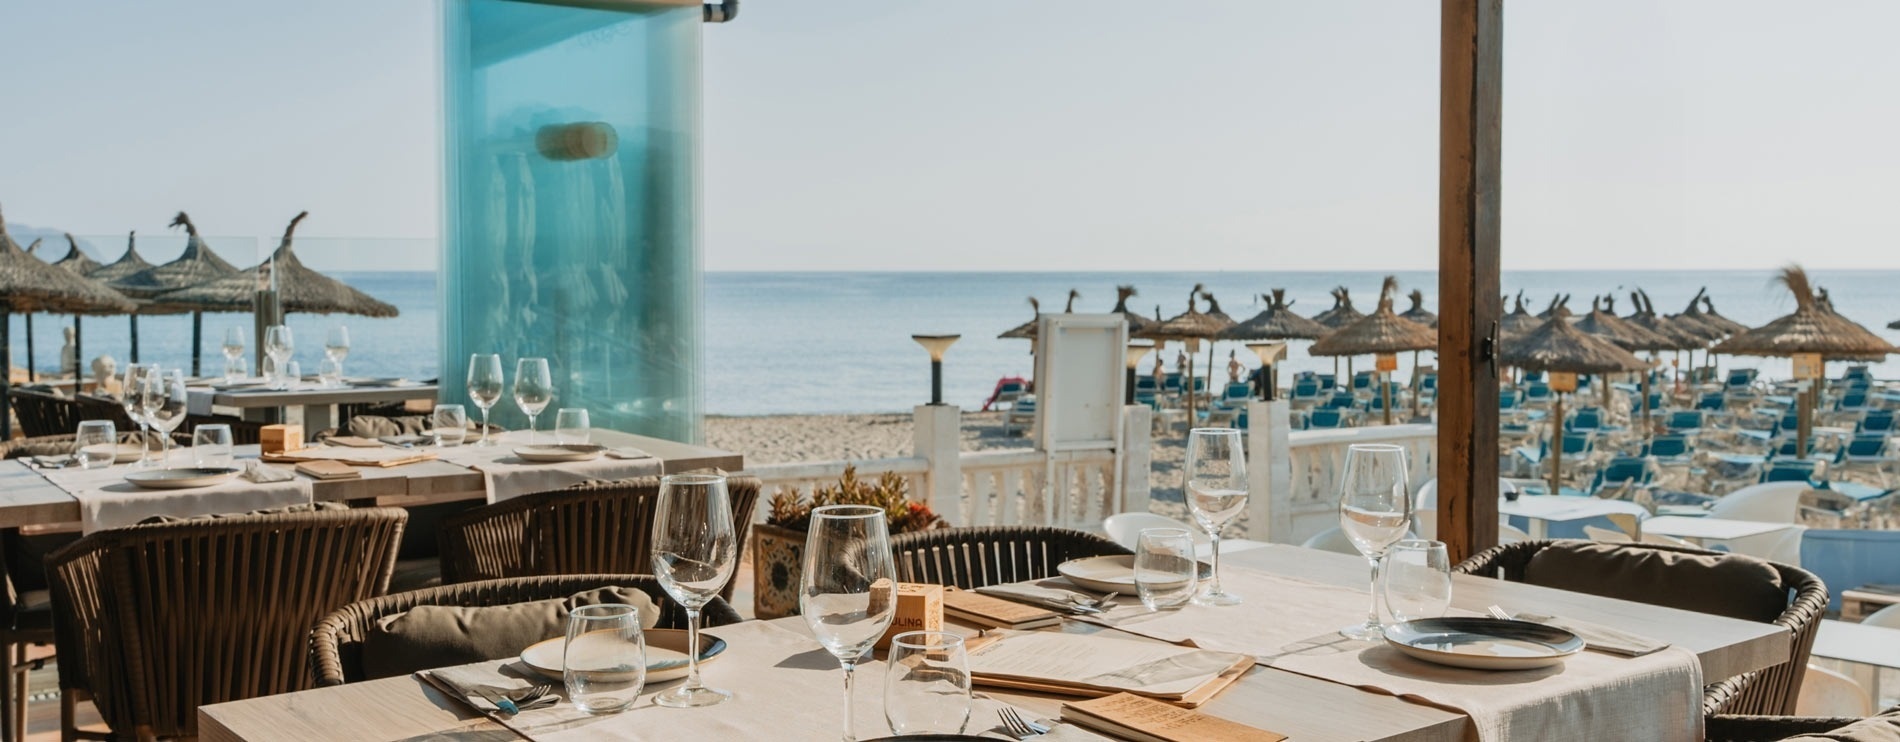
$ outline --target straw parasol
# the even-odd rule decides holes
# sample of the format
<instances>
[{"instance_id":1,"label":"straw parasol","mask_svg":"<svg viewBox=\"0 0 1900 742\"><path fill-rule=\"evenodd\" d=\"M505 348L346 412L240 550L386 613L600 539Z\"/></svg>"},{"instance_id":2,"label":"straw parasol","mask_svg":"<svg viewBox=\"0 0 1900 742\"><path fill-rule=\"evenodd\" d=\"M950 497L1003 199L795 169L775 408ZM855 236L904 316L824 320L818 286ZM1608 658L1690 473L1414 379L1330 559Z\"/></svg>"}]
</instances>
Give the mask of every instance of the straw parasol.
<instances>
[{"instance_id":1,"label":"straw parasol","mask_svg":"<svg viewBox=\"0 0 1900 742\"><path fill-rule=\"evenodd\" d=\"M1239 341L1258 340L1288 340L1299 339L1316 340L1331 332L1324 325L1291 312L1290 305L1285 299L1285 289L1275 289L1271 290L1271 295L1260 295L1268 306L1255 316L1222 331L1219 339Z\"/></svg>"},{"instance_id":2,"label":"straw parasol","mask_svg":"<svg viewBox=\"0 0 1900 742\"><path fill-rule=\"evenodd\" d=\"M1406 311L1398 316L1418 324L1436 329L1438 322L1437 315L1423 307L1424 296L1421 290L1415 289L1407 294L1412 306Z\"/></svg>"},{"instance_id":3,"label":"straw parasol","mask_svg":"<svg viewBox=\"0 0 1900 742\"><path fill-rule=\"evenodd\" d=\"M1029 339L1033 340L1036 336L1037 327L1040 310L1039 300L1032 296L1028 298L1028 302L1032 308L1032 318L1028 321L998 335L998 339Z\"/></svg>"},{"instance_id":4,"label":"straw parasol","mask_svg":"<svg viewBox=\"0 0 1900 742\"><path fill-rule=\"evenodd\" d=\"M1499 333L1502 338L1529 333L1542 325L1543 321L1526 310L1523 299L1523 292L1519 291L1514 298L1514 307L1513 311L1501 317L1499 324Z\"/></svg>"},{"instance_id":5,"label":"straw parasol","mask_svg":"<svg viewBox=\"0 0 1900 742\"><path fill-rule=\"evenodd\" d=\"M1366 316L1354 308L1347 288L1343 286L1338 286L1330 292L1335 300L1335 306L1314 316L1312 319L1331 330L1338 330Z\"/></svg>"},{"instance_id":6,"label":"straw parasol","mask_svg":"<svg viewBox=\"0 0 1900 742\"><path fill-rule=\"evenodd\" d=\"M1797 305L1795 311L1757 328L1736 334L1714 347L1711 352L1739 355L1789 357L1804 354L1816 354L1825 359L1854 359L1883 357L1897 350L1889 343L1865 328L1828 309L1816 295L1804 270L1796 264L1783 269L1777 280L1793 292ZM1805 458L1812 404L1818 391L1818 377L1801 405L1797 438L1797 454Z\"/></svg>"},{"instance_id":7,"label":"straw parasol","mask_svg":"<svg viewBox=\"0 0 1900 742\"><path fill-rule=\"evenodd\" d=\"M1533 331L1505 340L1499 354L1499 362L1528 370L1580 374L1602 374L1645 370L1647 365L1629 352L1598 336L1587 334L1571 326L1566 318L1557 315ZM1559 494L1562 456L1563 391L1558 391L1553 413L1550 417L1552 443L1550 485L1552 494Z\"/></svg>"},{"instance_id":8,"label":"straw parasol","mask_svg":"<svg viewBox=\"0 0 1900 742\"><path fill-rule=\"evenodd\" d=\"M1224 324L1218 319L1199 311L1196 301L1203 293L1204 284L1196 283L1190 291L1186 311L1144 331L1141 337L1157 340L1157 353L1166 341L1180 341L1187 345L1188 354L1184 392L1187 399L1187 412L1190 423L1195 419L1194 370L1192 353L1198 350L1197 344L1203 340L1212 340L1232 322Z\"/></svg>"},{"instance_id":9,"label":"straw parasol","mask_svg":"<svg viewBox=\"0 0 1900 742\"><path fill-rule=\"evenodd\" d=\"M1222 311L1214 294L1210 291L1202 291L1201 298L1208 303L1208 310L1204 313L1219 325L1221 333L1239 324L1233 318ZM1219 332L1209 338L1207 353L1207 363L1205 370L1209 380L1210 394L1214 375L1214 344L1219 338Z\"/></svg>"},{"instance_id":10,"label":"straw parasol","mask_svg":"<svg viewBox=\"0 0 1900 742\"><path fill-rule=\"evenodd\" d=\"M1627 323L1648 331L1668 341L1669 346L1652 349L1649 361L1653 364L1657 362L1656 350L1677 351L1679 364L1681 351L1705 347L1708 341L1691 329L1688 323L1663 318L1655 313L1653 304L1645 291L1639 289L1629 293L1635 311L1623 318ZM1650 402L1651 374L1646 373L1642 380L1642 398L1641 402L1645 437L1653 433L1649 423L1651 408Z\"/></svg>"},{"instance_id":11,"label":"straw parasol","mask_svg":"<svg viewBox=\"0 0 1900 742\"><path fill-rule=\"evenodd\" d=\"M178 258L168 263L131 274L114 282L126 294L142 299L153 299L164 293L237 275L240 269L216 254L202 237L186 212L180 211L169 226L185 228L188 236L187 246ZM203 312L208 311L237 311L221 306L173 302L166 305L147 304L144 308L145 313L170 313L188 311L192 313L191 372L193 376L200 374Z\"/></svg>"},{"instance_id":12,"label":"straw parasol","mask_svg":"<svg viewBox=\"0 0 1900 742\"><path fill-rule=\"evenodd\" d=\"M1613 313L1614 297L1592 297L1592 310L1589 314L1574 320L1573 326L1581 332L1601 337L1628 350L1655 350L1672 347L1671 341L1667 338L1626 321Z\"/></svg>"},{"instance_id":13,"label":"straw parasol","mask_svg":"<svg viewBox=\"0 0 1900 742\"><path fill-rule=\"evenodd\" d=\"M154 267L136 252L136 231L129 232L126 252L118 260L89 272L88 277L101 282L114 289L123 289L118 283ZM139 363L139 342L138 319L142 311L146 311L145 306L129 314L130 363Z\"/></svg>"},{"instance_id":14,"label":"straw parasol","mask_svg":"<svg viewBox=\"0 0 1900 742\"><path fill-rule=\"evenodd\" d=\"M1568 309L1567 304L1571 297L1567 294L1554 295L1546 309L1536 315L1539 320L1547 320L1554 316L1572 317L1574 313Z\"/></svg>"},{"instance_id":15,"label":"straw parasol","mask_svg":"<svg viewBox=\"0 0 1900 742\"><path fill-rule=\"evenodd\" d=\"M76 276L85 277L102 266L80 249L74 236L69 232L64 234L69 244L69 250L67 254L52 264ZM84 312L74 312L74 366L73 371L76 382L82 377L85 364L83 349L83 325L81 319ZM94 314L115 314L120 313L115 311L101 311ZM61 374L65 372L62 359Z\"/></svg>"},{"instance_id":16,"label":"straw parasol","mask_svg":"<svg viewBox=\"0 0 1900 742\"><path fill-rule=\"evenodd\" d=\"M1702 322L1709 325L1720 329L1731 335L1750 330L1747 326L1729 319L1717 312L1713 306L1711 297L1702 296L1702 304L1704 308L1699 317Z\"/></svg>"},{"instance_id":17,"label":"straw parasol","mask_svg":"<svg viewBox=\"0 0 1900 742\"><path fill-rule=\"evenodd\" d=\"M65 313L113 311L130 311L135 307L129 299L97 282L54 267L26 253L7 232L4 217L0 214L0 368L7 372L0 375L0 403L10 407L7 397L10 393L12 358L8 329L12 312L40 312ZM11 419L6 410L0 410L0 441L11 438Z\"/></svg>"},{"instance_id":18,"label":"straw parasol","mask_svg":"<svg viewBox=\"0 0 1900 742\"><path fill-rule=\"evenodd\" d=\"M1123 315L1128 324L1129 336L1134 337L1142 331L1155 323L1155 321L1129 310L1126 301L1138 293L1133 285L1118 285L1117 290L1117 300L1113 312Z\"/></svg>"},{"instance_id":19,"label":"straw parasol","mask_svg":"<svg viewBox=\"0 0 1900 742\"><path fill-rule=\"evenodd\" d=\"M36 381L35 340L33 314L28 312L24 317L24 324L26 340L26 375L29 383ZM26 249L26 253L30 256L39 257L37 252L43 241L43 238L36 238ZM7 373L11 373L10 367Z\"/></svg>"},{"instance_id":20,"label":"straw parasol","mask_svg":"<svg viewBox=\"0 0 1900 742\"><path fill-rule=\"evenodd\" d=\"M1384 281L1378 305L1373 313L1330 334L1314 343L1308 353L1317 356L1346 356L1370 354L1394 354L1399 352L1435 349L1438 344L1436 332L1430 328L1401 317L1393 310L1398 284L1395 276L1387 276ZM1386 424L1391 424L1390 390L1383 377L1380 384Z\"/></svg>"}]
</instances>

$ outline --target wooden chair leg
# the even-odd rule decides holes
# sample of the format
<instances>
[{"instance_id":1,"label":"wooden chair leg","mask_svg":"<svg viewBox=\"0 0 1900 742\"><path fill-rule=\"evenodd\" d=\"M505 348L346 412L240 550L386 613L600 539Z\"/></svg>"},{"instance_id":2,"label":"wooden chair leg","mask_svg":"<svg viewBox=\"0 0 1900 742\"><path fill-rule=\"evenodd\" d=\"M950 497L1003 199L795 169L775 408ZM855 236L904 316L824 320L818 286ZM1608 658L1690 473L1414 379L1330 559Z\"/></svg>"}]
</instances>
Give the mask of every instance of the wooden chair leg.
<instances>
[{"instance_id":1,"label":"wooden chair leg","mask_svg":"<svg viewBox=\"0 0 1900 742\"><path fill-rule=\"evenodd\" d=\"M62 688L60 696L60 707L61 738L62 742L74 742L78 739L76 723L76 714L77 692L73 689Z\"/></svg>"},{"instance_id":2,"label":"wooden chair leg","mask_svg":"<svg viewBox=\"0 0 1900 742\"><path fill-rule=\"evenodd\" d=\"M11 742L20 742L24 735L15 730L24 725L16 725L14 695L15 666L12 660L14 653L11 645L4 648L4 652L0 654L6 660L4 672L0 672L0 727L5 739Z\"/></svg>"},{"instance_id":3,"label":"wooden chair leg","mask_svg":"<svg viewBox=\"0 0 1900 742\"><path fill-rule=\"evenodd\" d=\"M15 709L13 718L14 740L24 742L26 735L28 708L30 697L30 676L31 666L28 662L29 645L23 643L16 645L17 659L11 670L19 674L17 687L12 690L13 695L7 697L12 700Z\"/></svg>"}]
</instances>

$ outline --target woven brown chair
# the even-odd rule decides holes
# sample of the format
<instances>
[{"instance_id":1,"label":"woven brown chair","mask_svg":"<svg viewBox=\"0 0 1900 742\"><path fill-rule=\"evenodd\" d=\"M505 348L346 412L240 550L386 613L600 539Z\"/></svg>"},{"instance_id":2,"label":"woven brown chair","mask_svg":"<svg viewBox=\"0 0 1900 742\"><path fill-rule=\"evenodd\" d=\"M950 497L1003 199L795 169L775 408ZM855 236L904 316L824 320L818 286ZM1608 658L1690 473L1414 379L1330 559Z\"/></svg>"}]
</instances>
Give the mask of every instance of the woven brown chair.
<instances>
[{"instance_id":1,"label":"woven brown chair","mask_svg":"<svg viewBox=\"0 0 1900 742\"><path fill-rule=\"evenodd\" d=\"M398 508L363 508L230 517L133 526L96 532L50 555L48 565L62 693L62 733L67 740L80 736L73 722L73 703L90 695L115 738L191 737L197 733L198 706L310 688L308 630L317 619L344 605L378 595L385 591L407 514Z\"/></svg>"},{"instance_id":2,"label":"woven brown chair","mask_svg":"<svg viewBox=\"0 0 1900 742\"><path fill-rule=\"evenodd\" d=\"M1064 528L1029 526L990 526L942 529L900 534L891 537L898 581L936 584L967 589L1057 576L1057 566L1065 561L1096 556L1132 554L1131 550L1094 533Z\"/></svg>"},{"instance_id":3,"label":"woven brown chair","mask_svg":"<svg viewBox=\"0 0 1900 742\"><path fill-rule=\"evenodd\" d=\"M602 586L635 587L646 593L662 611L657 628L686 629L686 610L670 598L655 578L644 575L593 574L517 578L481 581L392 594L347 605L322 618L311 632L310 648L317 687L327 687L367 679L362 668L362 647L369 630L382 618L425 605L486 607L565 597ZM700 610L703 628L734 624L745 620L725 600L715 598Z\"/></svg>"},{"instance_id":4,"label":"woven brown chair","mask_svg":"<svg viewBox=\"0 0 1900 742\"><path fill-rule=\"evenodd\" d=\"M38 574L21 573L16 580L15 569L24 569L25 565L15 565L5 554L13 549L0 549L0 605L0 725L1 735L10 740L23 740L25 735L28 692L27 674L44 662L27 662L27 648L32 645L52 645L54 640L50 599ZM19 540L17 531L9 531L5 541ZM38 571L40 564L34 563L31 568Z\"/></svg>"},{"instance_id":5,"label":"woven brown chair","mask_svg":"<svg viewBox=\"0 0 1900 742\"><path fill-rule=\"evenodd\" d=\"M1860 721L1853 718L1836 718L1746 715L1714 715L1706 718L1704 742L1776 742L1799 735L1825 735ZM1829 736L1820 738L1829 740L1849 739Z\"/></svg>"},{"instance_id":6,"label":"woven brown chair","mask_svg":"<svg viewBox=\"0 0 1900 742\"><path fill-rule=\"evenodd\" d=\"M567 489L521 496L445 518L439 530L443 580L445 584L512 577L576 574L651 574L651 542L660 478L648 477L615 481L583 483ZM730 477L728 483L737 544L746 544L761 487L760 480L750 477ZM719 594L729 600L736 585L729 581Z\"/></svg>"},{"instance_id":7,"label":"woven brown chair","mask_svg":"<svg viewBox=\"0 0 1900 742\"><path fill-rule=\"evenodd\" d=\"M1820 579L1799 568L1729 553L1651 544L1602 544L1577 540L1540 540L1502 545L1473 556L1457 566L1455 571L1524 583L1532 558L1547 549L1586 551L1606 550L1634 561L1656 554L1683 554L1717 558L1717 563L1766 565L1778 576L1778 584L1769 587L1786 595L1785 606L1776 617L1723 614L1733 617L1771 622L1787 629L1791 635L1793 654L1786 663L1721 680L1705 687L1703 709L1705 714L1758 714L1783 715L1792 713L1812 646L1828 604L1828 593ZM1574 575L1578 581L1595 581L1584 592L1608 597L1707 613L1724 613L1696 602L1695 591L1709 589L1703 585L1659 585L1596 580L1590 575ZM1545 585L1565 589L1581 589L1576 585Z\"/></svg>"},{"instance_id":8,"label":"woven brown chair","mask_svg":"<svg viewBox=\"0 0 1900 742\"><path fill-rule=\"evenodd\" d=\"M33 389L13 389L9 395L13 411L20 423L22 436L31 437L73 433L80 421L98 419L112 420L120 431L137 430L119 403L113 400L82 395L71 398L58 396L50 392Z\"/></svg>"}]
</instances>

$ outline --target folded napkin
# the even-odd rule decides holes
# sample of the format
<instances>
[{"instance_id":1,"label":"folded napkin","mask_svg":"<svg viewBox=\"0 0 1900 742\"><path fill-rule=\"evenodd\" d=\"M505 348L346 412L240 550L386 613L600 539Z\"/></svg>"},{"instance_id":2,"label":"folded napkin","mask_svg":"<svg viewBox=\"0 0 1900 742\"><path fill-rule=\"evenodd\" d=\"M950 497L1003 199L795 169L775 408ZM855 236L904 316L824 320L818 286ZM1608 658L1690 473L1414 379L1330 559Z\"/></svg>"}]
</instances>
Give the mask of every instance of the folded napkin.
<instances>
[{"instance_id":1,"label":"folded napkin","mask_svg":"<svg viewBox=\"0 0 1900 742\"><path fill-rule=\"evenodd\" d=\"M382 448L385 444L380 441L358 436L333 436L326 440L327 445L357 448Z\"/></svg>"},{"instance_id":2,"label":"folded napkin","mask_svg":"<svg viewBox=\"0 0 1900 742\"><path fill-rule=\"evenodd\" d=\"M1078 592L1021 583L980 587L974 591L980 594L1025 603L1069 614L1090 613L1101 613L1100 609L1094 607L1094 598Z\"/></svg>"},{"instance_id":3,"label":"folded napkin","mask_svg":"<svg viewBox=\"0 0 1900 742\"><path fill-rule=\"evenodd\" d=\"M652 455L640 449L632 447L620 447L616 448L607 448L603 451L607 457L618 459L641 459L652 458Z\"/></svg>"},{"instance_id":4,"label":"folded napkin","mask_svg":"<svg viewBox=\"0 0 1900 742\"><path fill-rule=\"evenodd\" d=\"M245 468L241 475L245 480L256 483L271 483L294 480L295 476L291 471L271 466L267 466L256 460L245 461Z\"/></svg>"},{"instance_id":5,"label":"folded napkin","mask_svg":"<svg viewBox=\"0 0 1900 742\"><path fill-rule=\"evenodd\" d=\"M1628 657L1639 657L1659 651L1671 646L1667 643L1599 624L1572 619L1527 613L1518 613L1515 617L1519 620L1548 625L1569 631L1584 640L1586 648Z\"/></svg>"},{"instance_id":6,"label":"folded napkin","mask_svg":"<svg viewBox=\"0 0 1900 742\"><path fill-rule=\"evenodd\" d=\"M416 674L442 691L461 700L486 715L503 714L511 716L525 711L556 706L560 701L558 693L549 692L525 703L516 703L515 699L525 698L533 686L525 681L505 678L501 684L491 682L499 677L491 670L478 666L462 666L420 671Z\"/></svg>"}]
</instances>

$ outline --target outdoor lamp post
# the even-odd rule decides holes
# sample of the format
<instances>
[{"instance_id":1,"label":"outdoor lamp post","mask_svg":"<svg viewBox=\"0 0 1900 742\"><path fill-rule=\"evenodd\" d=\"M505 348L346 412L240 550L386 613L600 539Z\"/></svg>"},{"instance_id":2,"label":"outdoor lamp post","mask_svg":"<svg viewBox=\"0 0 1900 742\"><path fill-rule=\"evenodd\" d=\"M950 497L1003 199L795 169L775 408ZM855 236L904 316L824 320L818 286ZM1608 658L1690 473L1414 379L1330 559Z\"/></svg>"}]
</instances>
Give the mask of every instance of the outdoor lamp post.
<instances>
[{"instance_id":1,"label":"outdoor lamp post","mask_svg":"<svg viewBox=\"0 0 1900 742\"><path fill-rule=\"evenodd\" d=\"M911 337L930 353L932 376L932 389L930 406L942 406L942 361L945 351L960 338L960 334L937 335L915 334Z\"/></svg>"},{"instance_id":2,"label":"outdoor lamp post","mask_svg":"<svg viewBox=\"0 0 1900 742\"><path fill-rule=\"evenodd\" d=\"M1277 393L1277 376L1272 365L1277 361L1286 358L1287 344L1283 342L1257 342L1247 344L1246 347L1255 352L1262 365L1260 370L1262 381L1258 388L1261 401L1272 401Z\"/></svg>"},{"instance_id":3,"label":"outdoor lamp post","mask_svg":"<svg viewBox=\"0 0 1900 742\"><path fill-rule=\"evenodd\" d=\"M1138 375L1138 367L1141 359L1156 349L1155 344L1146 342L1131 342L1125 350L1126 378L1125 404L1131 405L1135 404L1135 391Z\"/></svg>"}]
</instances>

